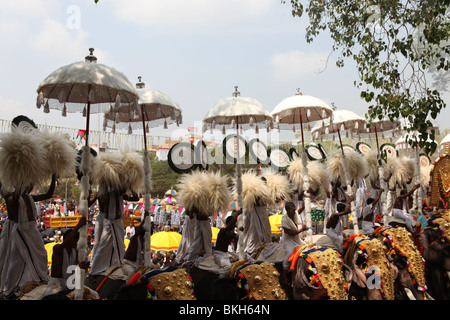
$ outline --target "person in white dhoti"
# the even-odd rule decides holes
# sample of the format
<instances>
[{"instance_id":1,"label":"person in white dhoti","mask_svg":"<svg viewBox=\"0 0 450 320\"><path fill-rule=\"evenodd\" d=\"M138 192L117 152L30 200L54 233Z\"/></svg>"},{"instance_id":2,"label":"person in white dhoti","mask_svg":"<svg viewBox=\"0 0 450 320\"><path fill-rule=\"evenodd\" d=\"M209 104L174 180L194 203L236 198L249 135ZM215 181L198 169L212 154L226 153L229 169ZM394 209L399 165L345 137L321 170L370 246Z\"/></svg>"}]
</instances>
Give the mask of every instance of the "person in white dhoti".
<instances>
[{"instance_id":1,"label":"person in white dhoti","mask_svg":"<svg viewBox=\"0 0 450 320\"><path fill-rule=\"evenodd\" d=\"M289 259L290 256L297 247L304 243L299 234L309 229L306 225L301 223L299 216L304 209L304 201L301 206L297 211L294 202L287 202L285 205L286 214L284 214L282 218L283 240L283 245L285 252L285 258L283 261L283 269L286 276L289 271L290 266Z\"/></svg>"},{"instance_id":2,"label":"person in white dhoti","mask_svg":"<svg viewBox=\"0 0 450 320\"><path fill-rule=\"evenodd\" d=\"M371 198L368 198L364 207L362 215L362 231L366 233L366 234L370 234L374 232L375 228L375 214L374 216L375 207L379 201L381 197L383 190L384 189L379 189L379 191L380 191L378 195L375 199Z\"/></svg>"},{"instance_id":3,"label":"person in white dhoti","mask_svg":"<svg viewBox=\"0 0 450 320\"><path fill-rule=\"evenodd\" d=\"M351 195L346 203L338 202L336 205L336 210L329 218L326 225L326 233L334 242L339 252L343 254L343 227L342 222L340 218L347 215L351 212L350 203L355 199Z\"/></svg>"},{"instance_id":4,"label":"person in white dhoti","mask_svg":"<svg viewBox=\"0 0 450 320\"><path fill-rule=\"evenodd\" d=\"M42 237L37 229L36 218L36 208L35 201L40 201L51 199L56 185L56 177L52 174L52 181L49 189L46 194L34 195L29 194L33 188L29 187L21 194L14 192L9 192L4 195L8 216L0 235L0 290L5 298L14 298L15 293L25 288L28 284L48 281L47 254Z\"/></svg>"}]
</instances>

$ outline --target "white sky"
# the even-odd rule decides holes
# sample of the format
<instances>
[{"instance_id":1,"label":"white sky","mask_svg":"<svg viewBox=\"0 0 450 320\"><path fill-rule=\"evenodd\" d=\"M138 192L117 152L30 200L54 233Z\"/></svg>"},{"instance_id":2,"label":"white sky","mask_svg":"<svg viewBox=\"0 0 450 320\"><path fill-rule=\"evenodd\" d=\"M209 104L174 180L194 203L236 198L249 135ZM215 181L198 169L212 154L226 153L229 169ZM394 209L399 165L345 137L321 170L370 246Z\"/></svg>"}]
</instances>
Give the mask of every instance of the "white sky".
<instances>
[{"instance_id":1,"label":"white sky","mask_svg":"<svg viewBox=\"0 0 450 320\"><path fill-rule=\"evenodd\" d=\"M83 61L90 47L94 47L98 62L111 66L124 73L134 85L138 76L142 76L147 88L159 89L177 102L182 110L184 129L200 123L210 107L217 101L231 95L237 85L242 96L256 98L270 112L285 98L294 94L298 87L304 93L335 104L338 108L351 110L363 116L367 110L367 104L361 99L353 83L357 79L355 66L349 59L345 68L338 68L334 65L336 54L332 55L325 69L325 62L330 53L331 44L327 35L321 35L313 44L307 44L304 37L306 19L292 18L290 3L283 4L278 0L102 0L96 5L93 0L0 0L0 119L10 120L20 114L25 114L38 123L80 129L85 128L85 119L79 114L69 114L65 119L56 109L47 114L36 108L36 90L40 82L56 68L77 61ZM448 121L450 114L448 107L437 120L442 129L449 128ZM174 127L155 129L153 134L169 136ZM102 130L98 116L93 116L91 130ZM449 94L445 94L447 104ZM294 138L292 131L288 136Z\"/></svg>"}]
</instances>

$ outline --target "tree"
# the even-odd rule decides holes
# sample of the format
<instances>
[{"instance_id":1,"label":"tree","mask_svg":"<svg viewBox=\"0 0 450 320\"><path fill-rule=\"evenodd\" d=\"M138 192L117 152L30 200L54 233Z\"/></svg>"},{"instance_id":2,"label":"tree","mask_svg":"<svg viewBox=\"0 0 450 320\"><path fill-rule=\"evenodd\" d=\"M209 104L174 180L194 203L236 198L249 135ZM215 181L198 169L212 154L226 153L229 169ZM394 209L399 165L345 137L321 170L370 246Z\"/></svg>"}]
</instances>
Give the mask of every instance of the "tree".
<instances>
[{"instance_id":1,"label":"tree","mask_svg":"<svg viewBox=\"0 0 450 320\"><path fill-rule=\"evenodd\" d=\"M448 76L450 45L449 0L312 0L291 0L292 15L301 17L306 13L309 19L309 24L306 29L306 40L309 44L323 31L328 30L333 41L332 52L340 50L336 65L343 68L345 58L352 57L357 66L359 79L353 83L360 91L361 98L370 103L366 117L369 121L386 116L392 120L403 118L409 121L411 127L402 127L405 131L419 130L419 145L427 154L431 154L436 150L435 133L431 119L435 119L445 105L439 91L446 88L443 84ZM433 142L426 142L429 137Z\"/></svg>"}]
</instances>

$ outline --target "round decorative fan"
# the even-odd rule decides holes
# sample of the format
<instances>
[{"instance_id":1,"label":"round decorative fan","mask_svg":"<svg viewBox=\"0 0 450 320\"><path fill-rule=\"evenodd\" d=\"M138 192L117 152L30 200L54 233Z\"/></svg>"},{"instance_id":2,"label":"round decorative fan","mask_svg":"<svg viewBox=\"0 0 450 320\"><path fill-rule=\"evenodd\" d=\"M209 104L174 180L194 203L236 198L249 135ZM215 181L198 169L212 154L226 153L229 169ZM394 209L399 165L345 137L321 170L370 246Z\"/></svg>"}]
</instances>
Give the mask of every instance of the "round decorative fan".
<instances>
[{"instance_id":1,"label":"round decorative fan","mask_svg":"<svg viewBox=\"0 0 450 320\"><path fill-rule=\"evenodd\" d=\"M202 140L200 140L196 143L195 148L195 166L204 170L207 170L209 165L208 164L208 155L206 143Z\"/></svg>"},{"instance_id":2,"label":"round decorative fan","mask_svg":"<svg viewBox=\"0 0 450 320\"><path fill-rule=\"evenodd\" d=\"M355 151L355 148L352 146L347 144L343 144L342 148L344 152L347 151Z\"/></svg>"},{"instance_id":3,"label":"round decorative fan","mask_svg":"<svg viewBox=\"0 0 450 320\"><path fill-rule=\"evenodd\" d=\"M239 140L238 141L238 137L235 133L224 138L223 143L223 148L225 152L226 158L228 161L236 163L238 159L238 155L239 153L240 162L243 163L245 162L245 158L247 149L247 143L245 139L243 137L239 136Z\"/></svg>"},{"instance_id":4,"label":"round decorative fan","mask_svg":"<svg viewBox=\"0 0 450 320\"><path fill-rule=\"evenodd\" d=\"M174 172L182 174L183 173L187 173L196 167L195 162L195 149L193 145L189 143L185 142L181 142L172 146L168 154L168 163L171 168Z\"/></svg>"},{"instance_id":5,"label":"round decorative fan","mask_svg":"<svg viewBox=\"0 0 450 320\"><path fill-rule=\"evenodd\" d=\"M82 149L80 149L77 154L77 156L75 160L75 169L77 176L77 178L81 181L83 174L81 171L80 167L82 156ZM97 152L92 148L90 146L90 150L91 156L95 157L97 156Z\"/></svg>"},{"instance_id":6,"label":"round decorative fan","mask_svg":"<svg viewBox=\"0 0 450 320\"><path fill-rule=\"evenodd\" d=\"M15 117L12 121L12 125L16 127L24 133L28 133L32 134L37 133L38 129L34 121L27 117L22 115Z\"/></svg>"},{"instance_id":7,"label":"round decorative fan","mask_svg":"<svg viewBox=\"0 0 450 320\"><path fill-rule=\"evenodd\" d=\"M253 159L259 163L264 164L268 164L270 160L268 150L265 144L258 139L256 138L257 139L252 139L249 143L249 153Z\"/></svg>"},{"instance_id":8,"label":"round decorative fan","mask_svg":"<svg viewBox=\"0 0 450 320\"><path fill-rule=\"evenodd\" d=\"M324 148L321 144L318 144L318 147L321 151L323 155L323 159L326 159L327 157L327 155Z\"/></svg>"},{"instance_id":9,"label":"round decorative fan","mask_svg":"<svg viewBox=\"0 0 450 320\"><path fill-rule=\"evenodd\" d=\"M290 162L289 154L284 150L280 148L272 148L270 153L270 157L271 165L281 170L285 169L289 166Z\"/></svg>"},{"instance_id":10,"label":"round decorative fan","mask_svg":"<svg viewBox=\"0 0 450 320\"><path fill-rule=\"evenodd\" d=\"M358 142L356 145L356 150L362 154L365 154L371 150L370 144L369 146L367 143L362 142Z\"/></svg>"},{"instance_id":11,"label":"round decorative fan","mask_svg":"<svg viewBox=\"0 0 450 320\"><path fill-rule=\"evenodd\" d=\"M420 166L425 167L427 167L431 165L431 161L429 157L425 154L423 153L419 155L419 160Z\"/></svg>"},{"instance_id":12,"label":"round decorative fan","mask_svg":"<svg viewBox=\"0 0 450 320\"><path fill-rule=\"evenodd\" d=\"M298 159L301 157L298 154L296 149L294 148L290 148L289 152L291 160L293 161Z\"/></svg>"},{"instance_id":13,"label":"round decorative fan","mask_svg":"<svg viewBox=\"0 0 450 320\"><path fill-rule=\"evenodd\" d=\"M324 155L322 151L318 146L314 145L307 145L305 149L305 151L309 159L313 161L316 160L322 160L324 157Z\"/></svg>"},{"instance_id":14,"label":"round decorative fan","mask_svg":"<svg viewBox=\"0 0 450 320\"><path fill-rule=\"evenodd\" d=\"M394 144L388 143L386 143L381 145L380 149L382 152L386 152L386 155L389 157L398 157L398 152L396 149Z\"/></svg>"}]
</instances>

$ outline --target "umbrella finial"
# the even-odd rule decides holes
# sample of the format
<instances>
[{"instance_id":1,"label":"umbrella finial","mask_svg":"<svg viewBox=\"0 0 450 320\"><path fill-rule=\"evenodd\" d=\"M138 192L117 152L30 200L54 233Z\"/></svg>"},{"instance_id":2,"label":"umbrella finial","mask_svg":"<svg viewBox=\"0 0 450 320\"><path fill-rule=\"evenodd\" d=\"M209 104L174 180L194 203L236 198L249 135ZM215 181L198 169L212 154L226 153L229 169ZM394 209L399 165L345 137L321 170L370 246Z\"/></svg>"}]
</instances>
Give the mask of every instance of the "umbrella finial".
<instances>
[{"instance_id":1,"label":"umbrella finial","mask_svg":"<svg viewBox=\"0 0 450 320\"><path fill-rule=\"evenodd\" d=\"M302 91L301 93L300 88L297 88L296 91L297 91L296 95L302 95Z\"/></svg>"},{"instance_id":2,"label":"umbrella finial","mask_svg":"<svg viewBox=\"0 0 450 320\"><path fill-rule=\"evenodd\" d=\"M141 80L143 79L141 78L143 77L139 76L138 77L139 82L136 84L136 88L143 89L141 88L145 88L145 82L144 84Z\"/></svg>"},{"instance_id":3,"label":"umbrella finial","mask_svg":"<svg viewBox=\"0 0 450 320\"><path fill-rule=\"evenodd\" d=\"M235 90L232 94L235 98L236 97L240 96L240 92L238 90L238 86L234 86Z\"/></svg>"},{"instance_id":4,"label":"umbrella finial","mask_svg":"<svg viewBox=\"0 0 450 320\"><path fill-rule=\"evenodd\" d=\"M93 55L94 49L95 48L89 48L90 55L89 53L89 55L85 57L85 62L91 62L95 63L97 62L97 58Z\"/></svg>"}]
</instances>

